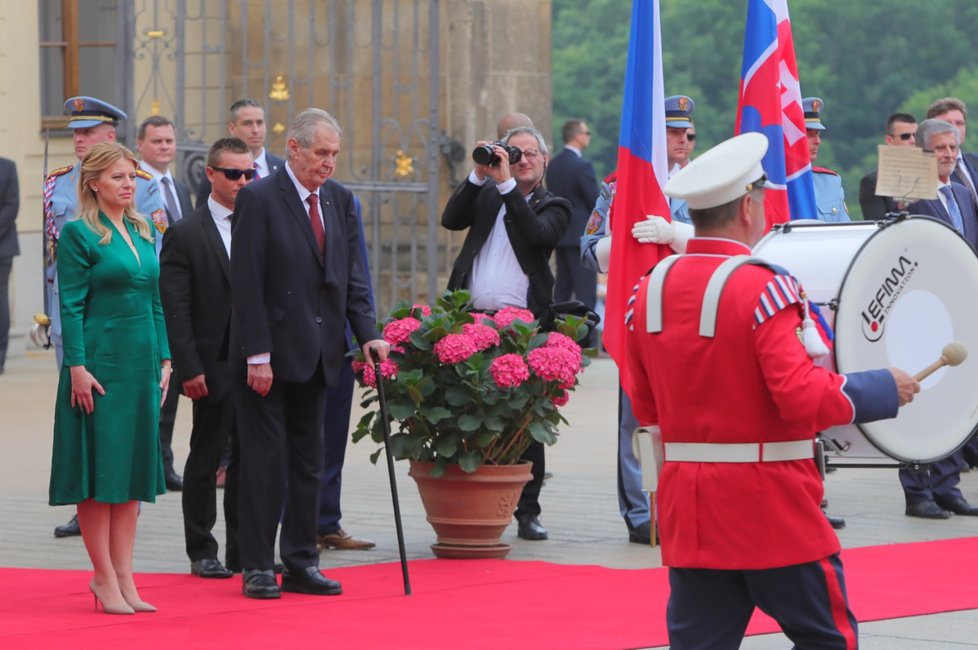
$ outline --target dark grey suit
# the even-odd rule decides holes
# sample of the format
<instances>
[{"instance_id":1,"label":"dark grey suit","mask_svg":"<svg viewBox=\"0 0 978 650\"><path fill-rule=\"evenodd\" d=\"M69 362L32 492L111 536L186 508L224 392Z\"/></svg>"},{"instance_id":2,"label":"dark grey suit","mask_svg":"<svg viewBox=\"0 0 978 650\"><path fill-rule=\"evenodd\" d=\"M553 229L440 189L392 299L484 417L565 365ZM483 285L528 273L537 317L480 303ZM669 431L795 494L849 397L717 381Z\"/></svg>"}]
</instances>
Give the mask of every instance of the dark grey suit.
<instances>
[{"instance_id":1,"label":"dark grey suit","mask_svg":"<svg viewBox=\"0 0 978 650\"><path fill-rule=\"evenodd\" d=\"M592 164L571 150L566 148L550 162L546 174L546 186L555 195L567 199L571 205L571 221L556 249L557 270L554 297L555 302L563 302L575 298L591 308L595 307L597 274L580 263L580 239L599 195L599 188Z\"/></svg>"},{"instance_id":2,"label":"dark grey suit","mask_svg":"<svg viewBox=\"0 0 978 650\"><path fill-rule=\"evenodd\" d=\"M238 484L237 439L228 363L228 332L230 324L231 300L229 257L209 209L205 205L171 226L164 237L161 258L160 288L175 375L171 381L171 392L182 392L182 382L204 374L208 396L194 401L190 449L184 471L182 500L187 554L191 561L217 557L218 545L211 532L216 520L216 472L228 440L232 441L231 463L228 468L223 504L226 527L226 563L233 567L241 566L238 556Z\"/></svg>"},{"instance_id":3,"label":"dark grey suit","mask_svg":"<svg viewBox=\"0 0 978 650\"><path fill-rule=\"evenodd\" d=\"M951 181L952 191L961 213L963 224L963 236L974 249L978 250L978 212L967 188L955 181ZM941 201L939 197L938 199L916 201L908 206L908 212L912 215L921 215L933 217L953 227L952 219Z\"/></svg>"},{"instance_id":4,"label":"dark grey suit","mask_svg":"<svg viewBox=\"0 0 978 650\"><path fill-rule=\"evenodd\" d=\"M19 210L19 186L15 162L0 157L0 372L3 371L7 352L10 323L9 290L9 278L12 267L13 256L19 255L19 244L15 221Z\"/></svg>"},{"instance_id":5,"label":"dark grey suit","mask_svg":"<svg viewBox=\"0 0 978 650\"><path fill-rule=\"evenodd\" d=\"M335 385L346 350L345 329L347 320L360 344L379 338L360 252L360 236L352 192L329 179L318 192L325 233L325 255L318 251L310 219L285 166L273 175L240 189L234 211L231 264L232 312L230 351L232 387L240 436L241 464L240 526L242 568L272 570L274 562L274 538L281 515L280 555L287 568L298 573L319 564L316 529L320 478L323 466L323 421L326 388ZM264 398L247 386L247 357L270 352L273 384Z\"/></svg>"}]
</instances>

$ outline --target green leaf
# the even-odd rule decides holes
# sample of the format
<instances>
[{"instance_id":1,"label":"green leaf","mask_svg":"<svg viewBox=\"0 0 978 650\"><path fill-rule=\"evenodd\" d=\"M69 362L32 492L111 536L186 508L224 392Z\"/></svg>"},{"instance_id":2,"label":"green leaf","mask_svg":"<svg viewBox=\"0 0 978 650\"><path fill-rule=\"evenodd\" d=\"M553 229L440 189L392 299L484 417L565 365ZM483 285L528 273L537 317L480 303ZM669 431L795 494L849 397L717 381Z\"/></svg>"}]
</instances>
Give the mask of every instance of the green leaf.
<instances>
[{"instance_id":1,"label":"green leaf","mask_svg":"<svg viewBox=\"0 0 978 650\"><path fill-rule=\"evenodd\" d=\"M445 401L451 406L464 406L469 404L471 400L471 394L463 388L455 386L451 386L445 390Z\"/></svg>"},{"instance_id":2,"label":"green leaf","mask_svg":"<svg viewBox=\"0 0 978 650\"><path fill-rule=\"evenodd\" d=\"M405 386L405 391L410 400L416 405L420 405L423 401L423 396L420 390L416 386L412 385Z\"/></svg>"},{"instance_id":3,"label":"green leaf","mask_svg":"<svg viewBox=\"0 0 978 650\"><path fill-rule=\"evenodd\" d=\"M463 414L458 419L458 427L463 431L470 432L478 430L482 425L481 419L469 414Z\"/></svg>"},{"instance_id":4,"label":"green leaf","mask_svg":"<svg viewBox=\"0 0 978 650\"><path fill-rule=\"evenodd\" d=\"M555 437L550 428L546 423L539 421L535 421L530 424L529 429L534 440L547 444L553 444L555 441Z\"/></svg>"},{"instance_id":5,"label":"green leaf","mask_svg":"<svg viewBox=\"0 0 978 650\"><path fill-rule=\"evenodd\" d=\"M413 404L399 403L392 403L388 405L389 413L394 420L404 420L415 414L416 410Z\"/></svg>"},{"instance_id":6,"label":"green leaf","mask_svg":"<svg viewBox=\"0 0 978 650\"><path fill-rule=\"evenodd\" d=\"M452 416L454 414L449 410L441 406L426 406L421 408L420 412L430 423L435 424L443 420Z\"/></svg>"},{"instance_id":7,"label":"green leaf","mask_svg":"<svg viewBox=\"0 0 978 650\"><path fill-rule=\"evenodd\" d=\"M440 437L436 449L438 454L445 457L450 457L455 455L458 450L458 438L454 435L448 434Z\"/></svg>"},{"instance_id":8,"label":"green leaf","mask_svg":"<svg viewBox=\"0 0 978 650\"><path fill-rule=\"evenodd\" d=\"M470 451L459 454L458 463L462 470L468 473L474 472L482 463L482 455L477 451Z\"/></svg>"}]
</instances>

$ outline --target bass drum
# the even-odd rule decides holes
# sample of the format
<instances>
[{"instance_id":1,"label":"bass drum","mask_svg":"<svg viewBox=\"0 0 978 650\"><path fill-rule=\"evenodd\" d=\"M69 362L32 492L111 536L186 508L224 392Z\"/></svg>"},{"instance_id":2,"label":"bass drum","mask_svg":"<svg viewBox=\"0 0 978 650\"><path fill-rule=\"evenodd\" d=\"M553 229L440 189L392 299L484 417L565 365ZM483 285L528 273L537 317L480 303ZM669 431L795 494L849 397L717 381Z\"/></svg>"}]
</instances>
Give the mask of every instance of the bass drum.
<instances>
[{"instance_id":1,"label":"bass drum","mask_svg":"<svg viewBox=\"0 0 978 650\"><path fill-rule=\"evenodd\" d=\"M825 364L840 373L897 366L913 375L940 358L943 347L954 340L963 343L973 356L956 367L943 367L921 382L921 392L894 419L832 428L822 433L830 466L892 464L892 458L904 464L926 464L945 458L959 449L978 428L978 256L955 230L930 217L911 217L893 221L838 224L804 221L780 225L755 245L754 256L785 268L798 279L810 300L818 305L835 334L833 353Z\"/></svg>"}]
</instances>

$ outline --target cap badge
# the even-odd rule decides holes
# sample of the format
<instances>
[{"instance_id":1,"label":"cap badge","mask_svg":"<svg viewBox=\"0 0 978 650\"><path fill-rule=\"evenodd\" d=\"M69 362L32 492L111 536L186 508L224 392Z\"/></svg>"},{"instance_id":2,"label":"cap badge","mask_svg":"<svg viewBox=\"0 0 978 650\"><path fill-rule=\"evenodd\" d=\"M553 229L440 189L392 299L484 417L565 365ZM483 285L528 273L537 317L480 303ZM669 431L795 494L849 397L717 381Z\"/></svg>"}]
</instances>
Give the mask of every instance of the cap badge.
<instances>
[{"instance_id":1,"label":"cap badge","mask_svg":"<svg viewBox=\"0 0 978 650\"><path fill-rule=\"evenodd\" d=\"M85 103L84 99L80 98L75 98L72 103L75 112L80 112L84 110Z\"/></svg>"}]
</instances>

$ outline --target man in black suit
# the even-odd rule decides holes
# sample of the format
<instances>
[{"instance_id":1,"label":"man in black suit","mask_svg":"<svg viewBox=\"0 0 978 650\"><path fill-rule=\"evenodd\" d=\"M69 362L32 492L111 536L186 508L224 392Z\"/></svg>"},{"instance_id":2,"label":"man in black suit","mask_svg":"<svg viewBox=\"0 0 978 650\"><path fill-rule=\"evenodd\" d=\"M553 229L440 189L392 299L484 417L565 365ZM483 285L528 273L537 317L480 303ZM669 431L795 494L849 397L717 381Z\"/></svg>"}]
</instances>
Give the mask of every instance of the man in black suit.
<instances>
[{"instance_id":1,"label":"man in black suit","mask_svg":"<svg viewBox=\"0 0 978 650\"><path fill-rule=\"evenodd\" d=\"M234 102L229 109L228 120L228 132L231 137L237 137L246 143L254 159L254 167L256 171L256 177L260 179L273 174L283 166L285 161L279 157L267 152L264 148L267 130L264 108L255 99L243 98ZM198 187L196 202L197 207L204 205L212 189L206 174Z\"/></svg>"},{"instance_id":2,"label":"man in black suit","mask_svg":"<svg viewBox=\"0 0 978 650\"><path fill-rule=\"evenodd\" d=\"M978 214L967 189L951 179L956 163L960 141L959 132L951 123L937 119L928 119L920 123L916 138L919 146L936 156L938 169L938 198L930 200L921 200L911 204L908 209L909 213L932 216L954 227L974 248L978 242ZM954 514L978 517L978 507L969 504L958 486L963 453L959 451L946 458L931 464L928 468L899 470L899 478L905 493L907 516L944 520Z\"/></svg>"},{"instance_id":3,"label":"man in black suit","mask_svg":"<svg viewBox=\"0 0 978 650\"><path fill-rule=\"evenodd\" d=\"M192 574L204 578L229 578L233 573L217 560L218 544L211 533L216 520L216 471L228 441L232 440L232 462L228 469L223 504L226 529L225 559L229 567L240 567L238 556L238 518L237 443L228 359L228 333L231 311L230 267L231 217L236 196L241 188L254 178L253 160L245 143L237 138L224 138L214 143L208 154L206 172L213 188L208 202L168 229L161 254L160 290L180 392L193 400L193 425L184 476L182 500L186 546Z\"/></svg>"},{"instance_id":4,"label":"man in black suit","mask_svg":"<svg viewBox=\"0 0 978 650\"><path fill-rule=\"evenodd\" d=\"M276 529L281 515L280 553L285 569L280 590L322 595L340 594L343 587L319 572L316 527L320 481L323 465L323 423L326 389L335 385L346 349L344 331L347 320L366 354L386 358L389 346L378 333L359 251L360 239L352 192L331 179L340 149L342 131L332 116L319 109L308 109L295 117L288 132L286 164L274 174L241 189L234 207L231 263L232 313L231 339L232 389L240 439L240 557L243 568L243 594L253 598L279 598L281 593L273 572Z\"/></svg>"},{"instance_id":5,"label":"man in black suit","mask_svg":"<svg viewBox=\"0 0 978 650\"><path fill-rule=\"evenodd\" d=\"M169 168L176 154L175 126L172 121L162 116L154 115L141 122L137 132L137 146L140 156L140 166L157 183L164 205L167 224L162 235L156 238L157 254L159 254L168 228L193 211L189 187L171 176ZM166 486L169 491L180 491L184 485L182 479L175 470L172 448L172 437L179 399L179 391L168 392L161 410L159 432L163 458Z\"/></svg>"},{"instance_id":6,"label":"man in black suit","mask_svg":"<svg viewBox=\"0 0 978 650\"><path fill-rule=\"evenodd\" d=\"M20 252L15 221L19 210L19 186L15 162L0 157L0 374L3 374L7 350L10 325L9 292L9 280L13 259Z\"/></svg>"},{"instance_id":7,"label":"man in black suit","mask_svg":"<svg viewBox=\"0 0 978 650\"><path fill-rule=\"evenodd\" d=\"M556 250L557 271L554 298L555 302L563 302L575 298L593 309L595 305L597 276L596 272L583 266L580 259L580 240L599 194L599 190L592 164L581 156L592 138L588 126L583 120L573 119L563 124L562 133L565 147L550 163L546 172L546 182L548 189L556 195L568 199L571 205L571 217L570 224L560 241Z\"/></svg>"},{"instance_id":8,"label":"man in black suit","mask_svg":"<svg viewBox=\"0 0 978 650\"><path fill-rule=\"evenodd\" d=\"M860 180L859 200L864 221L885 219L886 214L906 209L907 202L889 197L876 196L876 187L878 176L878 170L874 170ZM906 113L895 113L887 119L885 138L885 144L891 146L899 146L912 147L916 145L917 122L913 115Z\"/></svg>"},{"instance_id":9,"label":"man in black suit","mask_svg":"<svg viewBox=\"0 0 978 650\"><path fill-rule=\"evenodd\" d=\"M510 130L504 142L521 150L521 159L511 165L505 148L481 141L477 145L491 147L495 156L493 164L477 164L467 179L458 186L449 200L442 215L442 225L449 230L468 230L460 252L454 263L448 286L451 290L466 289L471 292L473 307L479 310L493 311L508 306L528 308L537 319L546 315L553 300L554 277L549 266L549 258L570 222L571 206L567 200L553 195L542 185L549 153L544 138L535 128L519 127ZM522 457L532 462L533 477L523 490L515 515L519 524L518 535L527 540L547 540L547 531L540 523L539 495L545 472L544 446L535 440Z\"/></svg>"}]
</instances>

